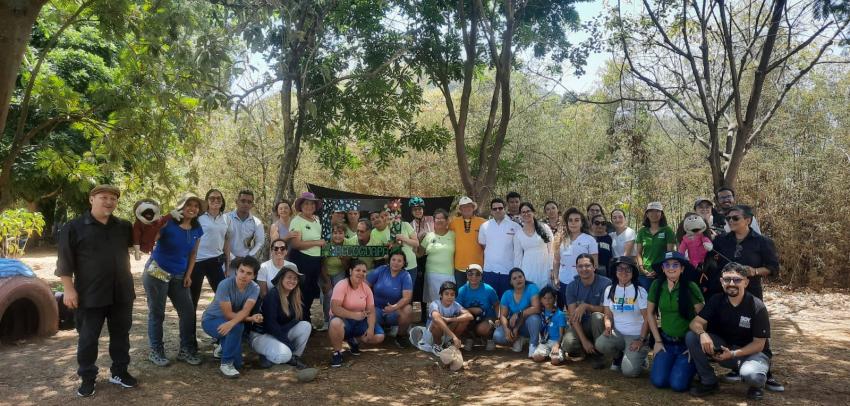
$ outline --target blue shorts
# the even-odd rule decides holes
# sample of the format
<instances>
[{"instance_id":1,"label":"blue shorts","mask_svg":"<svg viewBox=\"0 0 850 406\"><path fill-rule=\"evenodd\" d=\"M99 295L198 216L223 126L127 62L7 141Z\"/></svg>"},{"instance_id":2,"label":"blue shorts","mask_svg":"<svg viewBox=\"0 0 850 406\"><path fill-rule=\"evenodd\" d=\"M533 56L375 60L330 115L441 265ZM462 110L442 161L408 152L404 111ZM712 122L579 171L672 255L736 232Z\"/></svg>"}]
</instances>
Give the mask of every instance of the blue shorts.
<instances>
[{"instance_id":1,"label":"blue shorts","mask_svg":"<svg viewBox=\"0 0 850 406\"><path fill-rule=\"evenodd\" d=\"M368 329L368 323L367 319L357 320L336 317L343 321L344 325L345 339L357 338L363 336ZM383 335L384 331L380 324L376 322L374 331L375 335Z\"/></svg>"},{"instance_id":2,"label":"blue shorts","mask_svg":"<svg viewBox=\"0 0 850 406\"><path fill-rule=\"evenodd\" d=\"M375 306L376 320L376 331L378 326L398 326L398 319L399 315L398 311L390 313L384 313L382 308Z\"/></svg>"}]
</instances>

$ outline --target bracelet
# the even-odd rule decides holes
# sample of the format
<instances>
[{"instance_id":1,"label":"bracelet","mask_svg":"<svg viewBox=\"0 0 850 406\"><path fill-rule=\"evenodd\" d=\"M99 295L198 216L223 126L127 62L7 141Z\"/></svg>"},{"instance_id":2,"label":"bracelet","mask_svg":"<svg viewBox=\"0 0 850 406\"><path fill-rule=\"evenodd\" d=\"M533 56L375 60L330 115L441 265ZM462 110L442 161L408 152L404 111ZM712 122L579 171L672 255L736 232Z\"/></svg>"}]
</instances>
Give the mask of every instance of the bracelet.
<instances>
[{"instance_id":1,"label":"bracelet","mask_svg":"<svg viewBox=\"0 0 850 406\"><path fill-rule=\"evenodd\" d=\"M737 358L737 356L738 350L735 350L731 351L732 359Z\"/></svg>"}]
</instances>

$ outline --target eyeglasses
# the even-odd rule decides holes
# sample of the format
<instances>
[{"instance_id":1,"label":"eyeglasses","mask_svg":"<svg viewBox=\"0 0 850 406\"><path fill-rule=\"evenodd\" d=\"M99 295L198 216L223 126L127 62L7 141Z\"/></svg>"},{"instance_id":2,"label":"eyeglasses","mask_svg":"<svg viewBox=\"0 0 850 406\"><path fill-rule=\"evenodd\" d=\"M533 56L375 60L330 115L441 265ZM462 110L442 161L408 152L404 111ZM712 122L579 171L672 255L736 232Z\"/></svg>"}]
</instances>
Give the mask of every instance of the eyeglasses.
<instances>
[{"instance_id":1,"label":"eyeglasses","mask_svg":"<svg viewBox=\"0 0 850 406\"><path fill-rule=\"evenodd\" d=\"M742 217L737 215L733 215L731 216L727 216L725 217L727 221L732 221L736 222L740 220L741 220Z\"/></svg>"},{"instance_id":2,"label":"eyeglasses","mask_svg":"<svg viewBox=\"0 0 850 406\"><path fill-rule=\"evenodd\" d=\"M491 211L500 211L504 210L504 207L491 207Z\"/></svg>"},{"instance_id":3,"label":"eyeglasses","mask_svg":"<svg viewBox=\"0 0 850 406\"><path fill-rule=\"evenodd\" d=\"M745 278L737 277L722 277L721 280L724 284L730 284L737 285L741 283L744 279Z\"/></svg>"},{"instance_id":4,"label":"eyeglasses","mask_svg":"<svg viewBox=\"0 0 850 406\"><path fill-rule=\"evenodd\" d=\"M681 267L681 264L678 262L666 262L662 263L662 268L667 269L677 269Z\"/></svg>"},{"instance_id":5,"label":"eyeglasses","mask_svg":"<svg viewBox=\"0 0 850 406\"><path fill-rule=\"evenodd\" d=\"M616 272L621 273L619 272L626 273L630 273L633 271L631 267L627 265L623 265L625 266L619 266L616 268Z\"/></svg>"},{"instance_id":6,"label":"eyeglasses","mask_svg":"<svg viewBox=\"0 0 850 406\"><path fill-rule=\"evenodd\" d=\"M601 226L606 225L606 222L602 221L604 222L594 221L593 224L597 226Z\"/></svg>"},{"instance_id":7,"label":"eyeglasses","mask_svg":"<svg viewBox=\"0 0 850 406\"><path fill-rule=\"evenodd\" d=\"M520 214L525 215L534 213L532 211L528 210L524 211L521 211Z\"/></svg>"},{"instance_id":8,"label":"eyeglasses","mask_svg":"<svg viewBox=\"0 0 850 406\"><path fill-rule=\"evenodd\" d=\"M285 246L274 246L273 249L273 251L286 251L287 249L287 247Z\"/></svg>"}]
</instances>

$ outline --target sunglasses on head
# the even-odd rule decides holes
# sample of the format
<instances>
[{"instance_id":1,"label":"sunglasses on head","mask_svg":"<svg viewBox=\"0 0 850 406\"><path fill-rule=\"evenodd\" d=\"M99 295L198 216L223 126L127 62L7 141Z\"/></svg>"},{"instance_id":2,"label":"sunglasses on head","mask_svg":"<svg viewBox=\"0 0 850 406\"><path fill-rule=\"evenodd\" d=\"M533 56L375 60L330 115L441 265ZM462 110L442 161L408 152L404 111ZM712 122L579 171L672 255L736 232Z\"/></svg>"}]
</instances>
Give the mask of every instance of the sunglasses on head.
<instances>
[{"instance_id":1,"label":"sunglasses on head","mask_svg":"<svg viewBox=\"0 0 850 406\"><path fill-rule=\"evenodd\" d=\"M737 215L733 215L731 216L727 216L725 217L727 221L735 221L735 222L739 221L742 217Z\"/></svg>"},{"instance_id":2,"label":"sunglasses on head","mask_svg":"<svg viewBox=\"0 0 850 406\"><path fill-rule=\"evenodd\" d=\"M739 284L744 280L744 278L738 277L722 277L721 279L723 283L728 284L738 285Z\"/></svg>"},{"instance_id":3,"label":"sunglasses on head","mask_svg":"<svg viewBox=\"0 0 850 406\"><path fill-rule=\"evenodd\" d=\"M284 251L288 248L285 246L274 246L273 249L273 251Z\"/></svg>"}]
</instances>

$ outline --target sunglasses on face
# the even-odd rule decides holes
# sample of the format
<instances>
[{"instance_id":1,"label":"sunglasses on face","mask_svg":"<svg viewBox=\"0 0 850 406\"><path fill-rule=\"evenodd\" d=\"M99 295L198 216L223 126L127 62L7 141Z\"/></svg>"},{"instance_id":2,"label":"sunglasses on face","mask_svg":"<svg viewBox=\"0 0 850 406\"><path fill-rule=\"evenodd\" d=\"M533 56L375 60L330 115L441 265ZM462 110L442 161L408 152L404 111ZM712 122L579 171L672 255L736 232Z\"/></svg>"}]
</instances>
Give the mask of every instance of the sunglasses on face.
<instances>
[{"instance_id":1,"label":"sunglasses on face","mask_svg":"<svg viewBox=\"0 0 850 406\"><path fill-rule=\"evenodd\" d=\"M481 276L481 272L480 272L476 270L471 270L466 272L466 274L469 276Z\"/></svg>"},{"instance_id":2,"label":"sunglasses on face","mask_svg":"<svg viewBox=\"0 0 850 406\"><path fill-rule=\"evenodd\" d=\"M728 284L737 285L741 283L744 279L740 277L722 277L721 280L724 284Z\"/></svg>"},{"instance_id":3,"label":"sunglasses on face","mask_svg":"<svg viewBox=\"0 0 850 406\"><path fill-rule=\"evenodd\" d=\"M491 211L500 211L504 210L504 207L491 207Z\"/></svg>"},{"instance_id":4,"label":"sunglasses on face","mask_svg":"<svg viewBox=\"0 0 850 406\"><path fill-rule=\"evenodd\" d=\"M597 226L601 226L606 225L606 222L604 222L594 221L593 224Z\"/></svg>"},{"instance_id":5,"label":"sunglasses on face","mask_svg":"<svg viewBox=\"0 0 850 406\"><path fill-rule=\"evenodd\" d=\"M662 263L662 268L667 269L677 269L681 267L681 264L677 262L666 262Z\"/></svg>"},{"instance_id":6,"label":"sunglasses on face","mask_svg":"<svg viewBox=\"0 0 850 406\"><path fill-rule=\"evenodd\" d=\"M287 247L283 246L275 246L274 248L273 246L273 251L277 251L278 252L282 251L286 251Z\"/></svg>"},{"instance_id":7,"label":"sunglasses on face","mask_svg":"<svg viewBox=\"0 0 850 406\"><path fill-rule=\"evenodd\" d=\"M740 220L741 220L742 217L737 215L733 215L731 216L727 216L725 217L727 221L732 221L736 222Z\"/></svg>"}]
</instances>

